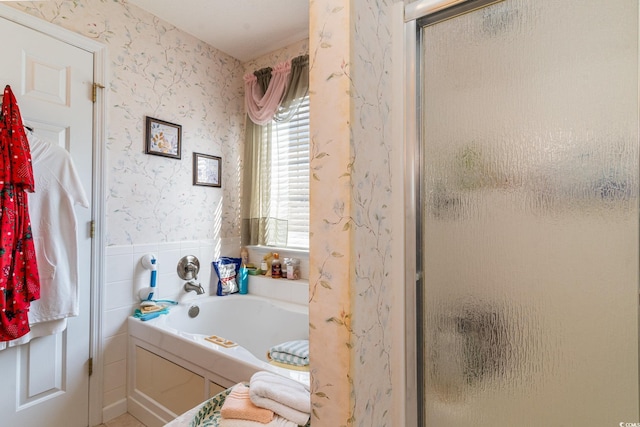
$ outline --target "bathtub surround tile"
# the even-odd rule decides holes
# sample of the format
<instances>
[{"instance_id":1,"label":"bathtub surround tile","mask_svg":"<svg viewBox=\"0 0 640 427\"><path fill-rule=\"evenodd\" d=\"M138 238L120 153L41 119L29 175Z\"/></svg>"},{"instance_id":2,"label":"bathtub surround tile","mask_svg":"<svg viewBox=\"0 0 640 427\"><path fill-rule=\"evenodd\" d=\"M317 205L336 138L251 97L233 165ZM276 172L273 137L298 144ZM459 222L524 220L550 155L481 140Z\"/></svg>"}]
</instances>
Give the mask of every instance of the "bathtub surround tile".
<instances>
[{"instance_id":1,"label":"bathtub surround tile","mask_svg":"<svg viewBox=\"0 0 640 427\"><path fill-rule=\"evenodd\" d=\"M309 301L309 285L307 281L303 282L296 281L292 282L291 297L290 301L294 303L303 305L307 305Z\"/></svg>"},{"instance_id":2,"label":"bathtub surround tile","mask_svg":"<svg viewBox=\"0 0 640 427\"><path fill-rule=\"evenodd\" d=\"M306 305L308 304L308 294L309 285L307 280L302 280L275 279L264 276L249 276L248 291L249 294L292 303Z\"/></svg>"},{"instance_id":3,"label":"bathtub surround tile","mask_svg":"<svg viewBox=\"0 0 640 427\"><path fill-rule=\"evenodd\" d=\"M115 363L119 361L126 360L127 354L127 345L128 335L125 333L119 334L109 338L105 339L104 344L103 350L104 350L103 356L103 360L105 364Z\"/></svg>"},{"instance_id":4,"label":"bathtub surround tile","mask_svg":"<svg viewBox=\"0 0 640 427\"><path fill-rule=\"evenodd\" d=\"M107 255L105 263L105 279L106 283L132 279L134 271L134 264L132 254L128 253L129 254Z\"/></svg>"},{"instance_id":5,"label":"bathtub surround tile","mask_svg":"<svg viewBox=\"0 0 640 427\"><path fill-rule=\"evenodd\" d=\"M284 301L291 301L292 290L292 286L287 280L279 279L270 279L276 283L269 284L272 290L271 298Z\"/></svg>"},{"instance_id":6,"label":"bathtub surround tile","mask_svg":"<svg viewBox=\"0 0 640 427\"><path fill-rule=\"evenodd\" d=\"M123 307L124 306L130 306L140 302L137 296L136 289L132 289L132 284L131 279L127 281L123 281L107 283L105 291L105 309L110 310Z\"/></svg>"},{"instance_id":7,"label":"bathtub surround tile","mask_svg":"<svg viewBox=\"0 0 640 427\"><path fill-rule=\"evenodd\" d=\"M132 315L135 308L138 304L130 305L111 310L105 311L103 318L103 334L105 339L115 336L119 334L127 334L126 322L127 318Z\"/></svg>"},{"instance_id":8,"label":"bathtub surround tile","mask_svg":"<svg viewBox=\"0 0 640 427\"><path fill-rule=\"evenodd\" d=\"M170 248L166 250L159 248L159 249L156 255L157 257L158 268L157 270L159 275L166 275L170 274L176 276L176 271L177 265L182 256L179 248Z\"/></svg>"},{"instance_id":9,"label":"bathtub surround tile","mask_svg":"<svg viewBox=\"0 0 640 427\"><path fill-rule=\"evenodd\" d=\"M126 367L127 365L126 360L120 360L113 363L105 364L104 367L104 386L103 388L105 392L113 390L119 387L126 387Z\"/></svg>"},{"instance_id":10,"label":"bathtub surround tile","mask_svg":"<svg viewBox=\"0 0 640 427\"><path fill-rule=\"evenodd\" d=\"M202 241L200 245L201 267L205 264L209 264L220 257L221 245L217 244L213 241Z\"/></svg>"},{"instance_id":11,"label":"bathtub surround tile","mask_svg":"<svg viewBox=\"0 0 640 427\"><path fill-rule=\"evenodd\" d=\"M193 249L197 250L200 248L201 244L200 245L200 240L192 240L188 241L182 241L180 242L182 251L187 251Z\"/></svg>"},{"instance_id":12,"label":"bathtub surround tile","mask_svg":"<svg viewBox=\"0 0 640 427\"><path fill-rule=\"evenodd\" d=\"M148 254L156 254L158 250L158 244L156 243L147 243L145 244L139 244L133 245L133 249L134 255L136 255L140 257L145 255Z\"/></svg>"},{"instance_id":13,"label":"bathtub surround tile","mask_svg":"<svg viewBox=\"0 0 640 427\"><path fill-rule=\"evenodd\" d=\"M163 274L158 275L157 280L157 287L158 297L162 299L167 299L176 300L181 292L185 292L183 290L184 281L178 278L176 272Z\"/></svg>"},{"instance_id":14,"label":"bathtub surround tile","mask_svg":"<svg viewBox=\"0 0 640 427\"><path fill-rule=\"evenodd\" d=\"M157 243L157 251L160 252L166 252L174 250L179 251L181 247L181 242L177 241L178 242L161 242Z\"/></svg>"},{"instance_id":15,"label":"bathtub surround tile","mask_svg":"<svg viewBox=\"0 0 640 427\"><path fill-rule=\"evenodd\" d=\"M250 276L248 284L248 293L252 295L267 297L272 293L268 280L257 276Z\"/></svg>"},{"instance_id":16,"label":"bathtub surround tile","mask_svg":"<svg viewBox=\"0 0 640 427\"><path fill-rule=\"evenodd\" d=\"M113 246L108 246L105 248L105 252L106 256L125 255L130 254L128 255L132 254L133 250L133 246L129 245L117 245Z\"/></svg>"},{"instance_id":17,"label":"bathtub surround tile","mask_svg":"<svg viewBox=\"0 0 640 427\"><path fill-rule=\"evenodd\" d=\"M105 408L120 408L124 403L125 410L126 412L127 398L127 386L121 386L108 391L104 392L102 399ZM115 411L113 416L105 417L105 419L109 420L123 413L122 409Z\"/></svg>"}]
</instances>

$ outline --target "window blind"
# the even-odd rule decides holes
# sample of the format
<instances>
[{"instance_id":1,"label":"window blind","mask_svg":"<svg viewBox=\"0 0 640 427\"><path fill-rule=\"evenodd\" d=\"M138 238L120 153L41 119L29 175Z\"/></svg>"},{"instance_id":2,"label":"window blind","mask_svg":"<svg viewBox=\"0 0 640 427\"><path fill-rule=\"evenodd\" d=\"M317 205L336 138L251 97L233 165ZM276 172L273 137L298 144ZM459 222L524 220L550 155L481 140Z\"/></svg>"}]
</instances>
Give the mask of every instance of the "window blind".
<instances>
[{"instance_id":1,"label":"window blind","mask_svg":"<svg viewBox=\"0 0 640 427\"><path fill-rule=\"evenodd\" d=\"M299 109L290 121L284 123L272 122L271 131L272 142L271 169L272 194L271 207L278 214L273 217L286 218L288 222L287 233L287 247L291 247L309 249L309 188L310 162L309 99L307 95L300 105Z\"/></svg>"}]
</instances>

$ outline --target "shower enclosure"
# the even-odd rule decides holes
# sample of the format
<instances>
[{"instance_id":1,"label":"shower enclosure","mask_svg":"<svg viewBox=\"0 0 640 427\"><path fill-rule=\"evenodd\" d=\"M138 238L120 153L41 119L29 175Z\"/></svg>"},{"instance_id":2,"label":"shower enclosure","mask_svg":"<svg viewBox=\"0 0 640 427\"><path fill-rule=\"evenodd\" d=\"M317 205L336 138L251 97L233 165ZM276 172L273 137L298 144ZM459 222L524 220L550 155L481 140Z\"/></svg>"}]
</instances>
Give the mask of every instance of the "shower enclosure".
<instances>
[{"instance_id":1,"label":"shower enclosure","mask_svg":"<svg viewBox=\"0 0 640 427\"><path fill-rule=\"evenodd\" d=\"M412 191L415 222L408 229L409 270L416 275L415 288L409 290L407 310L417 338L408 369L409 382L415 381L415 394L409 393L414 425L439 427L482 426L561 426L602 427L639 422L638 327L639 215L638 0L546 0L458 1L419 1L406 7L408 50L417 52L409 61L416 125L409 131L407 184Z\"/></svg>"}]
</instances>

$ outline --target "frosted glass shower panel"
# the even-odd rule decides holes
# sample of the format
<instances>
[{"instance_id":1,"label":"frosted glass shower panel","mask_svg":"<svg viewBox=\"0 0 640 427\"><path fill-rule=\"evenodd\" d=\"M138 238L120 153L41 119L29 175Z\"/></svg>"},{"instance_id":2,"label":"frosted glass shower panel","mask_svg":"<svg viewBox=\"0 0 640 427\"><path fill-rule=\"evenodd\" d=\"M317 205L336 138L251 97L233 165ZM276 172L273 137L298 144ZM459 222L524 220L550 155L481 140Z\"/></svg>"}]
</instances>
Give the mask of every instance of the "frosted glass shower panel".
<instances>
[{"instance_id":1,"label":"frosted glass shower panel","mask_svg":"<svg viewBox=\"0 0 640 427\"><path fill-rule=\"evenodd\" d=\"M638 401L638 1L614 0L605 2L516 0L502 2L421 28L422 200L424 315L423 360L426 425L441 426L611 426L640 421Z\"/></svg>"}]
</instances>

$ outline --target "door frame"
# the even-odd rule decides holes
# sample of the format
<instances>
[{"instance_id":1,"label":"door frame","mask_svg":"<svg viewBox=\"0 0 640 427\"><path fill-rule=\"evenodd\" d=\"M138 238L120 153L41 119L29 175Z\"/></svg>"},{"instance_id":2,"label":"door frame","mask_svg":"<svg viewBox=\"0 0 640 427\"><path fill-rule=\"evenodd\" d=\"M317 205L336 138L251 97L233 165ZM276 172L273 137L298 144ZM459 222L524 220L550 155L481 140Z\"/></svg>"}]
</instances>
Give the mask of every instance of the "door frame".
<instances>
[{"instance_id":1,"label":"door frame","mask_svg":"<svg viewBox=\"0 0 640 427\"><path fill-rule=\"evenodd\" d=\"M422 383L422 367L418 365L418 353L417 337L422 334L421 330L424 320L417 309L417 304L422 297L423 281L421 242L422 230L419 224L422 202L419 174L422 169L422 153L420 141L422 136L422 130L420 124L420 113L421 97L418 68L422 58L419 49L420 34L418 30L418 20L439 13L447 13L446 9L457 7L471 10L488 6L505 0L416 0L404 6L403 51L404 55L403 92L403 134L404 151L403 156L404 204L404 280L405 285L404 304L405 311L404 324L406 337L405 348L405 409L404 414L407 427L420 427L426 425L419 403L423 401Z\"/></svg>"},{"instance_id":2,"label":"door frame","mask_svg":"<svg viewBox=\"0 0 640 427\"><path fill-rule=\"evenodd\" d=\"M92 262L90 292L90 319L89 354L93 362L93 372L89 379L89 426L102 424L103 398L103 338L102 317L104 296L101 284L104 278L105 224L106 193L105 180L105 152L107 97L104 89L96 92L97 97L93 107L93 150L92 211L92 220L94 224L94 236L92 240ZM0 4L0 16L11 21L47 35L93 54L93 63L94 83L107 87L107 50L105 45L101 43L3 4Z\"/></svg>"},{"instance_id":3,"label":"door frame","mask_svg":"<svg viewBox=\"0 0 640 427\"><path fill-rule=\"evenodd\" d=\"M418 0L406 5L404 9L404 93L404 154L403 158L404 182L404 256L405 291L404 297L405 317L405 408L405 426L410 427L425 426L425 420L419 405L424 399L422 387L423 381L423 367L418 364L418 356L417 338L422 332L421 327L423 320L416 305L422 300L423 278L421 260L421 241L422 231L419 226L421 199L420 174L422 154L419 142L421 137L420 121L419 117L420 93L418 66L420 62L420 55L418 51L418 29L417 20L463 3L474 4L485 0Z\"/></svg>"}]
</instances>

